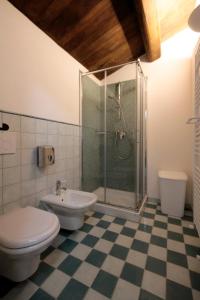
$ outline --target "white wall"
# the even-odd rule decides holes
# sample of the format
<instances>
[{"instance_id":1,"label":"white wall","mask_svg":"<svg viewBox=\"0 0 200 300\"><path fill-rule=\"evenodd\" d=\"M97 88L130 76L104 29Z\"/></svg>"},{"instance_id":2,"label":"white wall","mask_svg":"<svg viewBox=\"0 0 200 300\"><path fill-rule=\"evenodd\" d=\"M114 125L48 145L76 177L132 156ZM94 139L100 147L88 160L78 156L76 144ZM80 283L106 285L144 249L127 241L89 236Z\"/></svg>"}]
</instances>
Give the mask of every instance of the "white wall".
<instances>
[{"instance_id":1,"label":"white wall","mask_svg":"<svg viewBox=\"0 0 200 300\"><path fill-rule=\"evenodd\" d=\"M183 170L190 176L190 182L187 191L187 202L191 202L191 184L192 162L192 126L186 125L186 119L192 115L192 82L191 61L192 51L198 37L188 29L176 35L172 38L162 44L162 57L153 63L142 63L143 70L148 77L148 110L147 133L148 180L148 197L159 198L159 191L157 175L159 169L168 170ZM114 82L128 80L135 77L135 69L134 64L119 70L113 74L108 78L108 82Z\"/></svg>"},{"instance_id":2,"label":"white wall","mask_svg":"<svg viewBox=\"0 0 200 300\"><path fill-rule=\"evenodd\" d=\"M55 43L51 39L15 8L7 0L1 0L0 3L0 110L25 114L61 121L78 124L79 120L79 69L85 71L86 69Z\"/></svg>"}]
</instances>

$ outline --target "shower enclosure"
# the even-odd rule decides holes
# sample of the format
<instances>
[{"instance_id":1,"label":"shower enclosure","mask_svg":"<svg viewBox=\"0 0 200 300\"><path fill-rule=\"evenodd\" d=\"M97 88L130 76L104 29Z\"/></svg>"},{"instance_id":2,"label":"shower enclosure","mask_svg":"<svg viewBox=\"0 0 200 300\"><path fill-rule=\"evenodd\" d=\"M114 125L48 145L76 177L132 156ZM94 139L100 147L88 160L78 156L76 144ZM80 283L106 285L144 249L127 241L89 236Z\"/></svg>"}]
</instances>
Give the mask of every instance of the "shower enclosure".
<instances>
[{"instance_id":1,"label":"shower enclosure","mask_svg":"<svg viewBox=\"0 0 200 300\"><path fill-rule=\"evenodd\" d=\"M137 212L140 208L146 193L146 79L144 75L139 60L126 65L119 71L118 66L94 72L80 73L80 123L82 127L82 190L97 193L99 203L116 208ZM129 78L126 78L123 74L124 69L129 72Z\"/></svg>"}]
</instances>

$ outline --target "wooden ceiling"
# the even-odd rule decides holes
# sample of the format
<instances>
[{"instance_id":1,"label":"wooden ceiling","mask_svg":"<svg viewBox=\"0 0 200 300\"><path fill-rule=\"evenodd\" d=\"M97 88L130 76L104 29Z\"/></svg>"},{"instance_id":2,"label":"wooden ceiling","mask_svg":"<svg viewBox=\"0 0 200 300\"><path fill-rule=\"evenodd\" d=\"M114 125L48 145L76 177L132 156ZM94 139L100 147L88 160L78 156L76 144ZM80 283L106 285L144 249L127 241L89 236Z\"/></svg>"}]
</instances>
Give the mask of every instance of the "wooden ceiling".
<instances>
[{"instance_id":1,"label":"wooden ceiling","mask_svg":"<svg viewBox=\"0 0 200 300\"><path fill-rule=\"evenodd\" d=\"M188 17L195 6L195 0L100 0L10 0L10 2L57 43L90 71L132 61L145 54L148 61L152 61L160 57L160 46L161 42L186 26Z\"/></svg>"}]
</instances>

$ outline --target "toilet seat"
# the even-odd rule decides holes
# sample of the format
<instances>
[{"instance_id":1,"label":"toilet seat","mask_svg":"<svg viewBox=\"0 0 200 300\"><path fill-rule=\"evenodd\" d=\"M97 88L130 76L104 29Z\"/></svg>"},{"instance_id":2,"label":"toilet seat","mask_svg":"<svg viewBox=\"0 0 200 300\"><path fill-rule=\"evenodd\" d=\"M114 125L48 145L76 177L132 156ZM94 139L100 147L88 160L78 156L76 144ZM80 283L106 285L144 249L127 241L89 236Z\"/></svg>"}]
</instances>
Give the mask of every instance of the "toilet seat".
<instances>
[{"instance_id":1,"label":"toilet seat","mask_svg":"<svg viewBox=\"0 0 200 300\"><path fill-rule=\"evenodd\" d=\"M39 243L35 244L32 246L21 248L15 248L17 249L11 248L7 248L0 245L0 252L4 253L5 254L9 255L16 258L22 255L28 255L33 252L37 252L39 250L40 254L42 252L41 249L44 249L45 251L46 245L47 245L51 243L54 238L58 235L60 228L60 224L57 229L50 237L43 241Z\"/></svg>"},{"instance_id":2,"label":"toilet seat","mask_svg":"<svg viewBox=\"0 0 200 300\"><path fill-rule=\"evenodd\" d=\"M28 252L32 249L40 246L47 243L50 238L51 240L53 235L56 236L58 232L60 227L58 219L55 215L45 211L31 207L27 207L25 208L21 208L10 213L0 217L0 248L8 252L13 252L12 250L23 253Z\"/></svg>"}]
</instances>

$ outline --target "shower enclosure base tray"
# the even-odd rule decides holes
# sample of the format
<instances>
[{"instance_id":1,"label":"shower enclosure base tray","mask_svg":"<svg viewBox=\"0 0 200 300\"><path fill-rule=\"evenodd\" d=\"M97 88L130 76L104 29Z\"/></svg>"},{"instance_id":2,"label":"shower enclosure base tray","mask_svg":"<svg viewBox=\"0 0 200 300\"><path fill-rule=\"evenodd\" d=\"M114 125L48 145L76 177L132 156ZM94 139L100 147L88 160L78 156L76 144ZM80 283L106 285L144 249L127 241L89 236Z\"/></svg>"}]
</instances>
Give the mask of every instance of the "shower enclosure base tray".
<instances>
[{"instance_id":1,"label":"shower enclosure base tray","mask_svg":"<svg viewBox=\"0 0 200 300\"><path fill-rule=\"evenodd\" d=\"M136 200L136 195L134 192L130 192L122 190L110 188L106 188L106 204L127 209L136 209L137 205ZM104 187L99 186L96 190L92 191L97 195L98 199L98 201L104 204L105 203L104 198L105 197L104 192Z\"/></svg>"},{"instance_id":2,"label":"shower enclosure base tray","mask_svg":"<svg viewBox=\"0 0 200 300\"><path fill-rule=\"evenodd\" d=\"M94 207L94 211L100 212L102 213L116 217L123 218L130 221L139 222L139 221L141 217L141 213L143 209L145 203L147 199L147 196L145 196L143 200L139 210L138 211L124 208L118 207L104 203L99 203L97 202Z\"/></svg>"}]
</instances>

